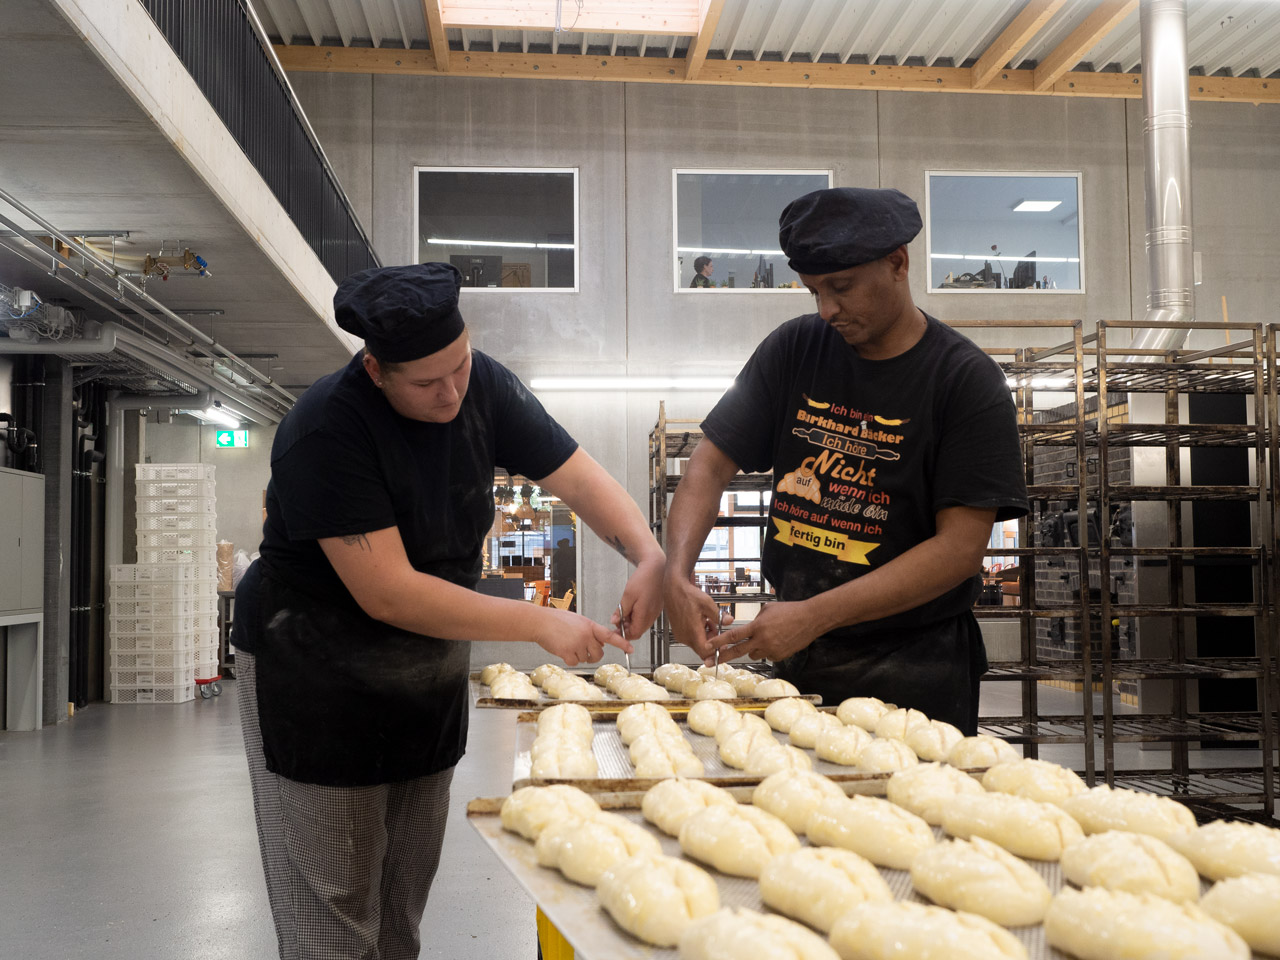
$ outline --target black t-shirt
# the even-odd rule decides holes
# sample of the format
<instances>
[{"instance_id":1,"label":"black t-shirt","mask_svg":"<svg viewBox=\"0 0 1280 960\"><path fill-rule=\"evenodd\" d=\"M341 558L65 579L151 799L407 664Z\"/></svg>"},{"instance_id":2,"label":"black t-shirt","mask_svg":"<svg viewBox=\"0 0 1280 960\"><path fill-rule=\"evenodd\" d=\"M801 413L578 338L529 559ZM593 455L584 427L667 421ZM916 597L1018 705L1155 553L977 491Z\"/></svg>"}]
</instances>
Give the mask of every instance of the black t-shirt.
<instances>
[{"instance_id":1,"label":"black t-shirt","mask_svg":"<svg viewBox=\"0 0 1280 960\"><path fill-rule=\"evenodd\" d=\"M935 513L950 506L995 508L998 521L1024 515L1028 508L1013 402L1002 371L974 343L930 316L922 340L900 356L878 361L864 359L815 313L787 321L760 344L729 390L702 424L706 436L745 472L773 471L774 490L762 560L763 573L782 600L804 600L878 568L936 533ZM936 622L970 608L981 582L976 576L913 610L831 632L830 638L852 637Z\"/></svg>"},{"instance_id":2,"label":"black t-shirt","mask_svg":"<svg viewBox=\"0 0 1280 960\"><path fill-rule=\"evenodd\" d=\"M268 768L294 780L335 785L357 785L409 779L451 767L461 758L465 743L469 644L404 632L365 615L322 553L317 540L397 527L413 569L473 589L481 574L483 541L493 521L492 483L495 466L539 480L563 465L578 446L510 371L480 351L473 351L469 386L457 417L443 425L400 417L371 382L358 354L344 369L315 382L281 423L274 442L261 556L244 598L255 615L234 641L257 655L260 714Z\"/></svg>"},{"instance_id":3,"label":"black t-shirt","mask_svg":"<svg viewBox=\"0 0 1280 960\"><path fill-rule=\"evenodd\" d=\"M689 285L690 288L710 288L713 282L706 276L696 272Z\"/></svg>"}]
</instances>

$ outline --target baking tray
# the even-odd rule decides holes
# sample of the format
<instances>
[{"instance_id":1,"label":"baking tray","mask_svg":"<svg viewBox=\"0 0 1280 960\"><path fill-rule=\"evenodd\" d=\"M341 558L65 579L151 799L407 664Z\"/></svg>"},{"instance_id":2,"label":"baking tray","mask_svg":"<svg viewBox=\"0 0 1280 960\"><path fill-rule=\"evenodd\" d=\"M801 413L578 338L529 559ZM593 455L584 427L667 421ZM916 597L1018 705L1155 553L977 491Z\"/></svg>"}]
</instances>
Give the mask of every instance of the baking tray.
<instances>
[{"instance_id":1,"label":"baking tray","mask_svg":"<svg viewBox=\"0 0 1280 960\"><path fill-rule=\"evenodd\" d=\"M679 950L659 948L641 942L617 926L599 905L594 889L571 882L555 870L537 865L532 842L502 829L498 813L503 799L479 798L468 804L467 819L502 863L520 883L574 949L576 960L679 960ZM639 809L644 790L595 794L600 805L642 825L659 840L665 855L682 856L678 842L644 821ZM762 904L756 880L725 875L692 858L716 881L722 906L745 907L768 913L773 912ZM1047 945L1042 925L1008 928L1026 947L1030 960L1075 960L1072 956ZM897 900L930 903L913 890L908 871L878 868ZM1064 884L1058 862L1028 861L1056 895ZM732 790L741 801L749 792L745 787ZM939 840L946 836L940 827L933 828ZM1255 952L1253 960L1266 960ZM1202 880L1202 892L1210 886ZM809 845L801 835L801 845Z\"/></svg>"},{"instance_id":2,"label":"baking tray","mask_svg":"<svg viewBox=\"0 0 1280 960\"><path fill-rule=\"evenodd\" d=\"M600 689L604 696L605 700L583 700L557 699L540 694L537 700L494 699L489 694L489 686L480 682L480 671L472 672L469 677L471 701L477 708L493 709L538 710L560 703L576 703L593 710L617 710L633 704L646 701L621 699L605 688L594 684L593 671L575 674ZM722 701L737 708L746 707L766 707L777 698L754 698L740 697ZM701 701L674 697L667 700L653 701L667 708L680 707L686 709ZM818 704L822 703L820 695L800 695L799 698ZM652 680L652 674L648 672L634 671L636 675ZM532 671L521 671L527 675Z\"/></svg>"},{"instance_id":3,"label":"baking tray","mask_svg":"<svg viewBox=\"0 0 1280 960\"><path fill-rule=\"evenodd\" d=\"M644 790L658 781L635 777L628 746L623 744L616 723L617 711L592 709L593 726L592 750L599 768L599 777L586 780L530 777L532 744L536 736L537 711L520 713L517 717L513 778L513 790L523 786L568 783L592 792ZM680 706L668 701L661 703L680 727L695 755L704 763L705 773L694 779L704 779L721 786L758 784L763 778L726 765L721 758L714 737L701 735L687 728L688 706ZM805 750L813 762L813 770L843 784L857 783L858 787L845 786L846 791L884 796L888 773L868 773L818 758L814 749ZM745 701L744 712L762 713L772 700ZM788 735L773 731L774 738L784 745L790 745Z\"/></svg>"}]
</instances>

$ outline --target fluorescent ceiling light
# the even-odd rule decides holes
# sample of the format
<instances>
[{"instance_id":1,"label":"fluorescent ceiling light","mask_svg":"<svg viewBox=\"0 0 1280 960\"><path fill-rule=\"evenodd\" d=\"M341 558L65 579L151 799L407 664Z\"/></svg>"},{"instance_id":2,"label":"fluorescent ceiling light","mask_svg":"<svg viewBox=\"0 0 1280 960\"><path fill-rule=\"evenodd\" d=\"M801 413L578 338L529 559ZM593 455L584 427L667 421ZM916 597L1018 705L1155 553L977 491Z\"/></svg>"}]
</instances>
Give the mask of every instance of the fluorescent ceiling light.
<instances>
[{"instance_id":1,"label":"fluorescent ceiling light","mask_svg":"<svg viewBox=\"0 0 1280 960\"><path fill-rule=\"evenodd\" d=\"M1059 200L1025 200L1013 208L1014 212L1047 212L1053 210L1063 202Z\"/></svg>"},{"instance_id":2,"label":"fluorescent ceiling light","mask_svg":"<svg viewBox=\"0 0 1280 960\"><path fill-rule=\"evenodd\" d=\"M1004 260L1027 261L1043 263L1079 263L1080 259L1076 257L1019 256L1015 255L989 253L976 255L948 254L931 254L931 259L955 259L973 261L1000 261Z\"/></svg>"},{"instance_id":3,"label":"fluorescent ceiling light","mask_svg":"<svg viewBox=\"0 0 1280 960\"><path fill-rule=\"evenodd\" d=\"M241 426L242 420L222 407L211 406L202 410L188 409L180 412L199 419L203 423L212 423L237 428Z\"/></svg>"},{"instance_id":4,"label":"fluorescent ceiling light","mask_svg":"<svg viewBox=\"0 0 1280 960\"><path fill-rule=\"evenodd\" d=\"M453 246L476 246L487 247L537 249L565 249L570 250L575 248L575 244L569 243L541 243L518 241L487 241L437 238L429 238L425 241L429 244Z\"/></svg>"},{"instance_id":5,"label":"fluorescent ceiling light","mask_svg":"<svg viewBox=\"0 0 1280 960\"><path fill-rule=\"evenodd\" d=\"M530 387L535 390L556 391L589 391L612 392L639 391L684 390L723 391L733 385L733 377L656 377L622 376L584 377L559 377L535 378L530 381Z\"/></svg>"},{"instance_id":6,"label":"fluorescent ceiling light","mask_svg":"<svg viewBox=\"0 0 1280 960\"><path fill-rule=\"evenodd\" d=\"M761 255L773 257L780 257L784 255L781 249L757 249L723 248L677 246L677 253L691 253L725 255Z\"/></svg>"}]
</instances>

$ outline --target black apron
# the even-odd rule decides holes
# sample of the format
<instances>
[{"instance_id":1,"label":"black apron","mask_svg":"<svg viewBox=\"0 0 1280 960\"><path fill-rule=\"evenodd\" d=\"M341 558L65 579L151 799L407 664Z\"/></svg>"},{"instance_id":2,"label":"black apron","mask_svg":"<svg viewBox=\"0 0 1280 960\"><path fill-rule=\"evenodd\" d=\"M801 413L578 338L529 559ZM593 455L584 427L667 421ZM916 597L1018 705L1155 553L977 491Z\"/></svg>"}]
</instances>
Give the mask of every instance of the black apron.
<instances>
[{"instance_id":1,"label":"black apron","mask_svg":"<svg viewBox=\"0 0 1280 960\"><path fill-rule=\"evenodd\" d=\"M808 647L774 665L774 675L792 683L804 694L820 694L824 705L837 705L844 699L859 696L875 697L899 707L919 709L932 719L949 722L970 736L977 732L980 679L989 667L980 628L972 612L966 611L952 618L924 626L844 639L819 639Z\"/></svg>"}]
</instances>

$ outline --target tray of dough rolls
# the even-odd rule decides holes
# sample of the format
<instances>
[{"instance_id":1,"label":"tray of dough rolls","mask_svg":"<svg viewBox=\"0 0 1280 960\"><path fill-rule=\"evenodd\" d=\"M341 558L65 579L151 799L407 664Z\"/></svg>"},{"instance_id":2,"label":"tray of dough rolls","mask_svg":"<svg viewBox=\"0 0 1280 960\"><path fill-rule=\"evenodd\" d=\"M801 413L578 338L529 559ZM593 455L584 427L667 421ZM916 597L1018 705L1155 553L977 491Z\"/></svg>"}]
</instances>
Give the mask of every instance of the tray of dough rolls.
<instances>
[{"instance_id":1,"label":"tray of dough rolls","mask_svg":"<svg viewBox=\"0 0 1280 960\"><path fill-rule=\"evenodd\" d=\"M1092 958L1265 960L1236 935L1193 905L1209 887L1186 862L1189 879L1160 863L1148 880L1191 903L1069 884L1063 874L1091 870L1090 877L1134 860L1133 852L1154 846L1177 858L1165 843L1143 834L1113 831L1087 837L1060 829L1055 840L1036 830L995 839L979 811L998 804L976 778L943 764L932 764L894 775L903 787L889 799L845 795L848 787L809 772L783 771L754 786L719 788L706 782L672 779L646 790L584 792L567 785L523 788L509 798L472 800L467 811L472 826L583 960L705 960L722 957L812 960L1065 960ZM1083 944L1072 954L1051 945L1045 928L1054 926L1054 940L1111 926L1108 907L1134 918L1111 936L1116 953L1099 953ZM1074 844L1100 848L1068 867L1057 860ZM933 794L919 786L938 776L951 785ZM1055 805L1041 803L1064 821L1077 822ZM786 942L786 952L768 952L768 942ZM1164 948L1141 939L1166 937ZM1025 797L1004 795L1015 806Z\"/></svg>"},{"instance_id":2,"label":"tray of dough rolls","mask_svg":"<svg viewBox=\"0 0 1280 960\"><path fill-rule=\"evenodd\" d=\"M665 777L678 776L709 780L721 785L751 785L782 768L811 769L839 781L859 783L858 792L882 795L889 770L858 767L855 761L876 738L858 726L842 724L835 713L802 698L783 698L771 701L705 701L688 705L669 703L631 703L611 711L576 704L559 704L517 715L512 787L595 781L592 789L619 790L642 789ZM918 763L918 757L902 742L878 744L894 764ZM824 736L820 753L817 741L827 728L836 732Z\"/></svg>"},{"instance_id":3,"label":"tray of dough rolls","mask_svg":"<svg viewBox=\"0 0 1280 960\"><path fill-rule=\"evenodd\" d=\"M509 663L494 663L470 674L471 700L477 707L530 710L561 702L577 703L603 709L617 708L634 702L653 701L672 706L688 706L705 699L719 699L736 704L767 704L771 699L799 695L795 687L785 680L769 678L754 670L721 665L718 669L703 666L696 669L682 664L663 664L651 673L629 672L622 664L604 664L590 672L575 672L555 664L544 664L528 673L515 670ZM804 698L820 704L821 697L809 695Z\"/></svg>"}]
</instances>

